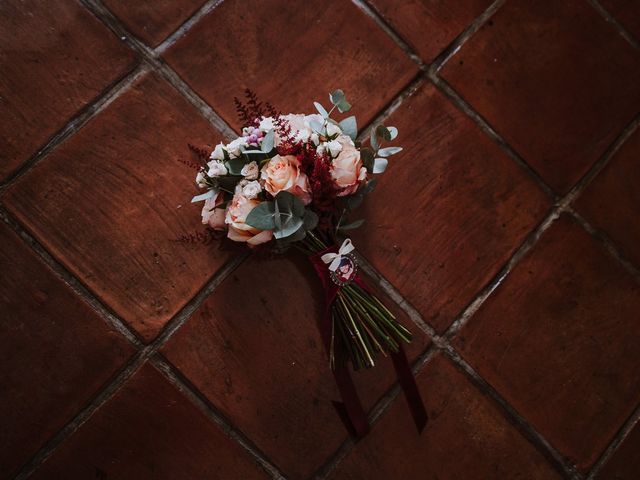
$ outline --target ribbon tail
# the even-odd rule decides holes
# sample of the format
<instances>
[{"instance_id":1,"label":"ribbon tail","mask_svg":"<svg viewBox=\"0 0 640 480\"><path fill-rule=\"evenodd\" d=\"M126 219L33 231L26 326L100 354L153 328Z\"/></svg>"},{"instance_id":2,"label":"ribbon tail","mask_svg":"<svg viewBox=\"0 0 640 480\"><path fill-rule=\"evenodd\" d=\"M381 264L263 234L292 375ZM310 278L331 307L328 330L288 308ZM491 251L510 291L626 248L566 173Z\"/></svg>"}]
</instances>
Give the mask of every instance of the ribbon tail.
<instances>
[{"instance_id":1,"label":"ribbon tail","mask_svg":"<svg viewBox=\"0 0 640 480\"><path fill-rule=\"evenodd\" d=\"M342 402L332 402L345 426L352 436L359 439L365 436L369 431L369 423L357 393L347 366L345 364L335 367L333 372L336 384L340 392Z\"/></svg>"},{"instance_id":2,"label":"ribbon tail","mask_svg":"<svg viewBox=\"0 0 640 480\"><path fill-rule=\"evenodd\" d=\"M399 383L402 388L417 429L420 434L427 424L428 418L425 407L418 388L412 371L403 348L401 345L398 353L392 353L391 356Z\"/></svg>"}]
</instances>

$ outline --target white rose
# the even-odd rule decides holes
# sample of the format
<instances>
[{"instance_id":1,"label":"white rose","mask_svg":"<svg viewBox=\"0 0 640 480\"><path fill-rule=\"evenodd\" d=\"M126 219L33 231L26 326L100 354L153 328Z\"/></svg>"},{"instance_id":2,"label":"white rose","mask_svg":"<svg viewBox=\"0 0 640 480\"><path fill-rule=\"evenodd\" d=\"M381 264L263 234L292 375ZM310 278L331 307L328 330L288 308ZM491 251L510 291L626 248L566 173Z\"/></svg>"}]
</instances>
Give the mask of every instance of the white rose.
<instances>
[{"instance_id":1,"label":"white rose","mask_svg":"<svg viewBox=\"0 0 640 480\"><path fill-rule=\"evenodd\" d=\"M227 145L227 149L230 155L234 157L239 157L241 153L240 147L246 147L247 145L246 139L242 137L238 137Z\"/></svg>"},{"instance_id":2,"label":"white rose","mask_svg":"<svg viewBox=\"0 0 640 480\"><path fill-rule=\"evenodd\" d=\"M228 171L223 162L217 161L212 161L207 164L209 167L209 171L206 173L211 177L215 177L227 175Z\"/></svg>"},{"instance_id":3,"label":"white rose","mask_svg":"<svg viewBox=\"0 0 640 480\"><path fill-rule=\"evenodd\" d=\"M196 177L196 182L199 187L203 188L208 186L206 182L206 177L204 173L205 172L199 171Z\"/></svg>"},{"instance_id":4,"label":"white rose","mask_svg":"<svg viewBox=\"0 0 640 480\"><path fill-rule=\"evenodd\" d=\"M334 140L327 143L326 146L330 153L332 158L334 158L341 152L342 148L342 144L336 140Z\"/></svg>"},{"instance_id":5,"label":"white rose","mask_svg":"<svg viewBox=\"0 0 640 480\"><path fill-rule=\"evenodd\" d=\"M244 196L248 199L254 199L262 192L262 188L259 181L251 181L242 188L242 192Z\"/></svg>"},{"instance_id":6,"label":"white rose","mask_svg":"<svg viewBox=\"0 0 640 480\"><path fill-rule=\"evenodd\" d=\"M223 160L224 158L224 145L220 142L215 148L209 157L213 160Z\"/></svg>"},{"instance_id":7,"label":"white rose","mask_svg":"<svg viewBox=\"0 0 640 480\"><path fill-rule=\"evenodd\" d=\"M256 161L253 161L243 166L241 173L246 179L251 180L257 180L259 173L259 169L258 165Z\"/></svg>"},{"instance_id":8,"label":"white rose","mask_svg":"<svg viewBox=\"0 0 640 480\"><path fill-rule=\"evenodd\" d=\"M333 123L329 122L328 123L326 127L327 135L328 137L332 137L336 135L341 135L342 131L339 126Z\"/></svg>"},{"instance_id":9,"label":"white rose","mask_svg":"<svg viewBox=\"0 0 640 480\"><path fill-rule=\"evenodd\" d=\"M260 130L266 133L274 128L273 119L272 117L263 117L260 122L259 127Z\"/></svg>"}]
</instances>

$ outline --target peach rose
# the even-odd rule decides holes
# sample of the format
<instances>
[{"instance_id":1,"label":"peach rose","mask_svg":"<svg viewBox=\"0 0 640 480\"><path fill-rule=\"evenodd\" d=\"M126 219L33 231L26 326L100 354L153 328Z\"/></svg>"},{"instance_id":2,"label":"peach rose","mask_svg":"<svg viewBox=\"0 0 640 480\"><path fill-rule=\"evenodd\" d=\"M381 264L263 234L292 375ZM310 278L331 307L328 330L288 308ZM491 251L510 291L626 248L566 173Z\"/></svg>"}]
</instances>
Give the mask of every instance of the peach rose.
<instances>
[{"instance_id":1,"label":"peach rose","mask_svg":"<svg viewBox=\"0 0 640 480\"><path fill-rule=\"evenodd\" d=\"M250 245L254 246L271 240L273 232L270 230L260 230L250 226L245 223L247 217L253 208L262 203L256 199L248 199L243 195L236 193L227 210L225 221L229 228L228 234L228 238L234 241L241 242L245 242Z\"/></svg>"},{"instance_id":2,"label":"peach rose","mask_svg":"<svg viewBox=\"0 0 640 480\"><path fill-rule=\"evenodd\" d=\"M221 204L224 200L223 195L220 191L218 194L210 198L206 199L202 211L202 223L209 226L215 230L226 230L225 217L225 210L222 208L215 208L216 206Z\"/></svg>"},{"instance_id":3,"label":"peach rose","mask_svg":"<svg viewBox=\"0 0 640 480\"><path fill-rule=\"evenodd\" d=\"M281 191L286 191L291 193L300 199L305 205L311 202L310 188L308 178L304 173L300 171L300 163L296 157L291 155L284 156L276 155L262 168L261 177L265 183L264 187L266 191L275 196Z\"/></svg>"},{"instance_id":4,"label":"peach rose","mask_svg":"<svg viewBox=\"0 0 640 480\"><path fill-rule=\"evenodd\" d=\"M337 196L345 196L355 193L362 181L366 180L367 172L361 160L360 153L356 148L352 140L347 135L340 135L336 140L341 144L342 148L340 152L336 158L332 160L332 167L331 175L336 185L340 190Z\"/></svg>"}]
</instances>

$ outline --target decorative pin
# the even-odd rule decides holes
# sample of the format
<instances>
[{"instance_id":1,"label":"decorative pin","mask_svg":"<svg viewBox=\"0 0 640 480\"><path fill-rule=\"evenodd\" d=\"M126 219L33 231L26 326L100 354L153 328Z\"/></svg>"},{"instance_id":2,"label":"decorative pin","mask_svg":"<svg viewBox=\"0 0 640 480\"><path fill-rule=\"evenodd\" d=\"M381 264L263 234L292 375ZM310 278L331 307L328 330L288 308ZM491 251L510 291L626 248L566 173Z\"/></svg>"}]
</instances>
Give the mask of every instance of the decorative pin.
<instances>
[{"instance_id":1,"label":"decorative pin","mask_svg":"<svg viewBox=\"0 0 640 480\"><path fill-rule=\"evenodd\" d=\"M333 282L338 285L341 286L351 283L356 277L357 271L357 262L355 256L350 253L355 249L350 239L346 239L341 246L337 253L327 253L321 257L322 261L329 264L328 268L330 271L330 277Z\"/></svg>"}]
</instances>

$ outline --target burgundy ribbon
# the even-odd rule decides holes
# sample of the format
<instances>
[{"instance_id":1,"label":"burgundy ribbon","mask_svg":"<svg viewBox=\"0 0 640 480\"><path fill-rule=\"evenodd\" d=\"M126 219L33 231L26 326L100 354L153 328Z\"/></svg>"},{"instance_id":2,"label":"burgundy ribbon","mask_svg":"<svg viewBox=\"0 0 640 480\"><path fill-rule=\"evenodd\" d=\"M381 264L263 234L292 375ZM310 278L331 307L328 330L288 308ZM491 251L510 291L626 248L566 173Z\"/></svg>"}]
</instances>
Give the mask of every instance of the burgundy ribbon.
<instances>
[{"instance_id":1,"label":"burgundy ribbon","mask_svg":"<svg viewBox=\"0 0 640 480\"><path fill-rule=\"evenodd\" d=\"M346 361L339 361L334 365L333 373L335 381L341 396L342 402L333 402L334 406L348 431L356 438L361 438L369 432L369 424L348 368ZM399 383L403 390L418 432L422 432L427 422L427 414L419 391L404 350L400 344L399 352L390 354ZM333 246L310 257L315 270L321 281L325 294L325 310L322 318L318 326L326 351L330 354L332 330L332 315L331 308L340 289L331 279L328 267L322 260L321 256L327 253L337 251L337 247ZM353 282L366 291L371 292L360 276L356 275Z\"/></svg>"}]
</instances>

